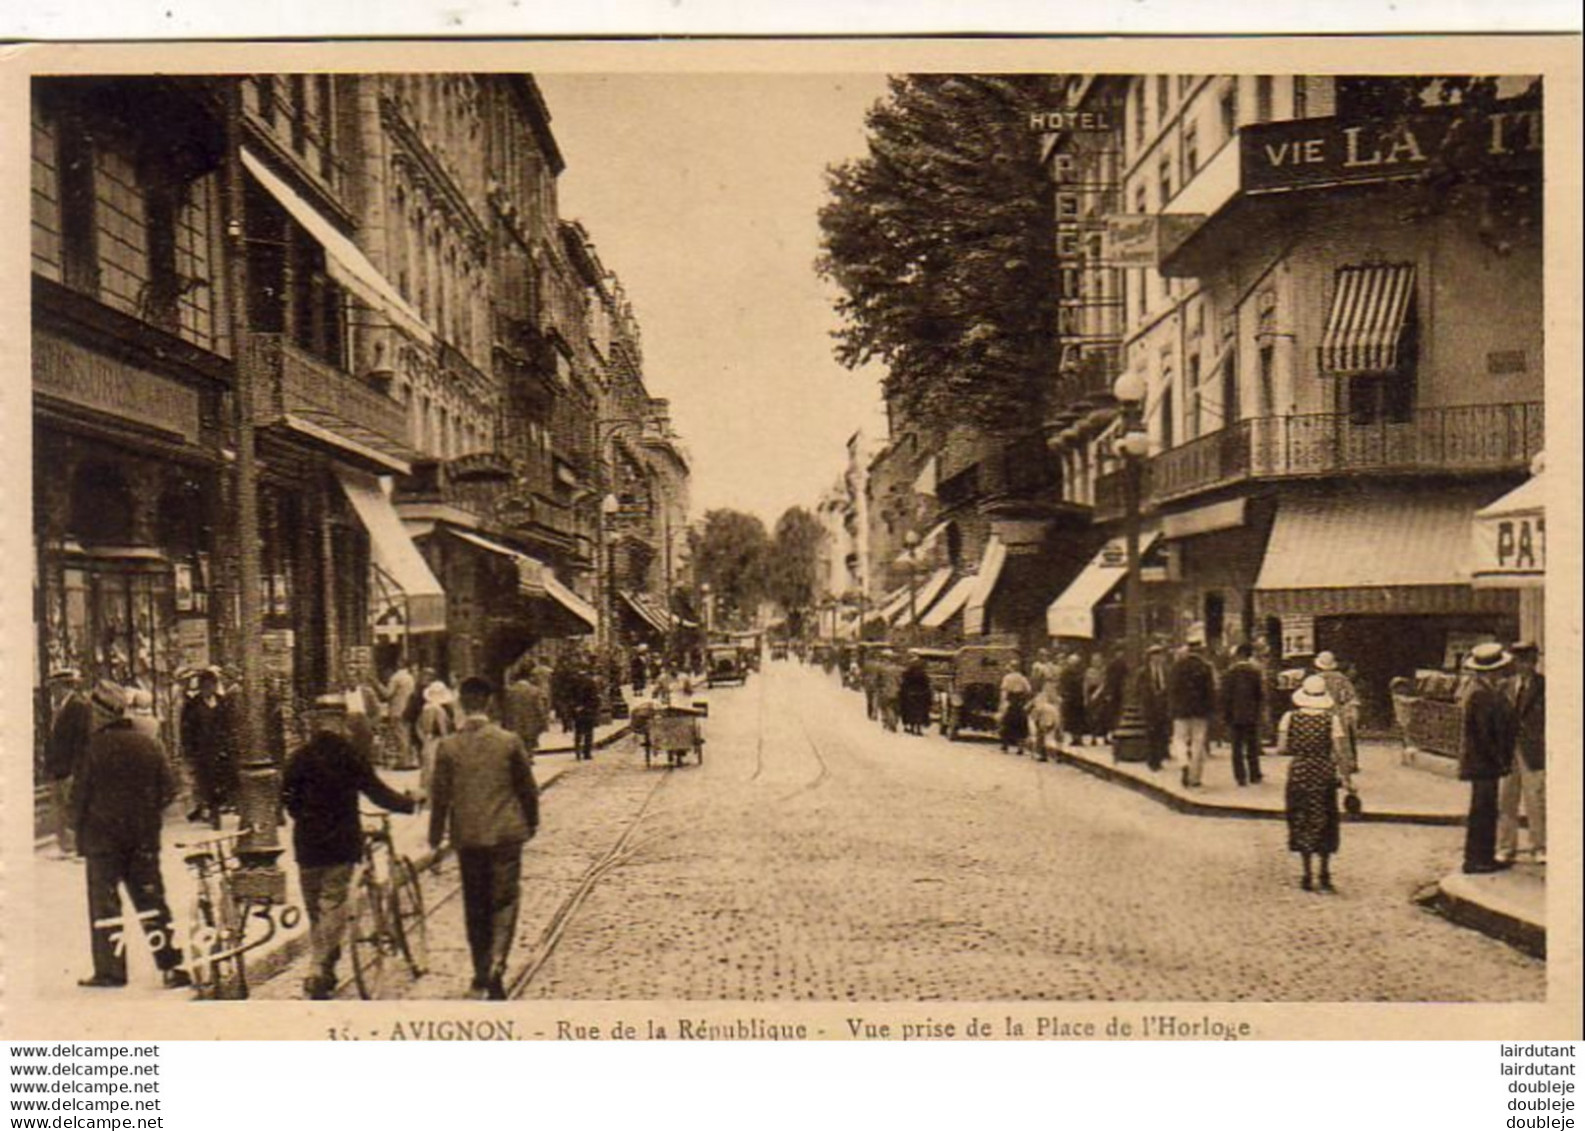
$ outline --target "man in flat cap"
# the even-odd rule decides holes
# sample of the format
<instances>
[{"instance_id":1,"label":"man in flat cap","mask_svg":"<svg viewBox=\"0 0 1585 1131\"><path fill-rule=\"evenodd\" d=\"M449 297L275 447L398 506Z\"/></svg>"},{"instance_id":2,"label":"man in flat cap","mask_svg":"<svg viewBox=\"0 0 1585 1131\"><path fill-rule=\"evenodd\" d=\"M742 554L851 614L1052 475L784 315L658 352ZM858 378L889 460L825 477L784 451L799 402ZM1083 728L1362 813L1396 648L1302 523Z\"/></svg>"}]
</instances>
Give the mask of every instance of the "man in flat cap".
<instances>
[{"instance_id":1,"label":"man in flat cap","mask_svg":"<svg viewBox=\"0 0 1585 1131\"><path fill-rule=\"evenodd\" d=\"M159 743L135 729L126 713L126 691L113 681L101 680L90 696L95 728L72 788L72 810L78 850L86 859L94 973L78 983L84 987L109 988L124 986L127 981L126 947L135 935L130 922L124 918L120 889L125 884L167 988L191 986L191 978L181 967L182 955L173 942L172 921L159 868L163 810L176 796L176 785Z\"/></svg>"},{"instance_id":2,"label":"man in flat cap","mask_svg":"<svg viewBox=\"0 0 1585 1131\"><path fill-rule=\"evenodd\" d=\"M292 755L283 778L282 803L293 820L293 846L304 903L309 918L312 970L304 984L305 995L313 1001L332 998L336 984L336 970L345 930L351 876L362 855L362 833L359 811L360 795L385 809L407 813L414 811L415 800L384 785L348 731L346 694L321 695L308 717L314 735Z\"/></svg>"}]
</instances>

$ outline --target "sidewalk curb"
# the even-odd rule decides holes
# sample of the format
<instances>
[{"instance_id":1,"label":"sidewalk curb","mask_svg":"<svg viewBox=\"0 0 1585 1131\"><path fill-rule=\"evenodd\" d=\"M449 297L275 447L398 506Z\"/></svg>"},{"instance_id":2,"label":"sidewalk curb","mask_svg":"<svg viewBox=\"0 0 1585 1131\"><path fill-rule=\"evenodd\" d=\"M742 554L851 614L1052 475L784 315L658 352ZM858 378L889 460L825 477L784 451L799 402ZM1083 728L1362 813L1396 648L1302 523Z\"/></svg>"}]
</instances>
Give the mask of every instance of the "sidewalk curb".
<instances>
[{"instance_id":1,"label":"sidewalk curb","mask_svg":"<svg viewBox=\"0 0 1585 1131\"><path fill-rule=\"evenodd\" d=\"M1062 747L1048 748L1048 756L1107 781L1122 785L1187 815L1223 818L1285 820L1285 812L1281 809L1257 809L1196 800L1181 795L1168 788L1125 772L1107 764L1077 755ZM1359 817L1345 820L1355 823L1409 824L1460 828L1465 822L1464 816L1445 814L1422 814L1388 811L1372 811L1367 807Z\"/></svg>"},{"instance_id":2,"label":"sidewalk curb","mask_svg":"<svg viewBox=\"0 0 1585 1131\"><path fill-rule=\"evenodd\" d=\"M306 930L247 964L247 975L250 983L270 981L295 962L307 951L310 940ZM448 850L444 847L438 851L428 849L413 858L414 867L421 873L433 865L438 855L444 855ZM595 743L597 749L608 747L628 734L631 727L624 725ZM541 792L551 790L566 774L567 770L563 769L540 785ZM571 753L571 746L563 750L536 751L536 755L551 753Z\"/></svg>"},{"instance_id":3,"label":"sidewalk curb","mask_svg":"<svg viewBox=\"0 0 1585 1131\"><path fill-rule=\"evenodd\" d=\"M1457 890L1463 877L1455 875L1441 879L1433 890L1419 898L1418 902L1455 924L1499 940L1532 957L1544 961L1547 956L1547 930L1545 926L1486 902L1482 902Z\"/></svg>"}]
</instances>

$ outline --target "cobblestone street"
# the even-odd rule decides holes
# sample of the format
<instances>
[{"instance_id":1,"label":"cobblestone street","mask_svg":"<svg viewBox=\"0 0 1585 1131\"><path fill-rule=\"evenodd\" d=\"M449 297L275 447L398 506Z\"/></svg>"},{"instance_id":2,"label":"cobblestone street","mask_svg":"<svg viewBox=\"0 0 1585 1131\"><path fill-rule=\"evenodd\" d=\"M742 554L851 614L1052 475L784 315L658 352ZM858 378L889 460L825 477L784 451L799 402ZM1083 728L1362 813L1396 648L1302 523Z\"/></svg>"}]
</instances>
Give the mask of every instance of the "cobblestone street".
<instances>
[{"instance_id":1,"label":"cobblestone street","mask_svg":"<svg viewBox=\"0 0 1585 1131\"><path fill-rule=\"evenodd\" d=\"M1282 822L1191 817L1071 768L1001 754L994 745L886 733L863 717L863 701L814 669L773 663L745 687L714 690L705 763L673 772L645 771L640 749L630 739L566 775L546 797L544 830L525 856L525 890L514 976L520 996L540 998L747 1000L972 1000L991 999L1328 1001L1536 1000L1545 994L1545 964L1418 908L1412 897L1457 861L1459 829L1375 824L1346 826L1334 897L1301 891ZM414 997L462 997L469 977L452 864L429 882L440 900L429 927L434 973L406 989ZM259 996L294 996L300 969L268 986Z\"/></svg>"}]
</instances>

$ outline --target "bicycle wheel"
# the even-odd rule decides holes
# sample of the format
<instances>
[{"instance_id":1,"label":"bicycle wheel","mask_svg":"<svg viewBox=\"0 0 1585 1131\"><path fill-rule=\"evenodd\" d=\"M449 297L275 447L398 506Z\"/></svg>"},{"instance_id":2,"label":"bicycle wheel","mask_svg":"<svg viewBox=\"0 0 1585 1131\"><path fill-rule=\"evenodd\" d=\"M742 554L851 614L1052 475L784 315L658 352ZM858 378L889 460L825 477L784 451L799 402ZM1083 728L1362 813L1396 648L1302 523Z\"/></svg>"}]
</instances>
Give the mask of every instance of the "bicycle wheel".
<instances>
[{"instance_id":1,"label":"bicycle wheel","mask_svg":"<svg viewBox=\"0 0 1585 1131\"><path fill-rule=\"evenodd\" d=\"M388 960L395 949L387 924L386 889L366 871L358 877L351 896L352 908L349 924L349 938L355 983L361 998L368 1000L380 1000L386 987L391 964Z\"/></svg>"},{"instance_id":2,"label":"bicycle wheel","mask_svg":"<svg viewBox=\"0 0 1585 1131\"><path fill-rule=\"evenodd\" d=\"M402 953L414 978L423 976L428 969L427 925L422 891L418 871L410 859L401 856L394 864L392 891L393 917Z\"/></svg>"},{"instance_id":3,"label":"bicycle wheel","mask_svg":"<svg viewBox=\"0 0 1585 1131\"><path fill-rule=\"evenodd\" d=\"M214 1000L241 1000L249 997L244 957L241 953L231 953L240 942L240 917L233 905L223 895L219 901L220 911L217 916L215 901L208 893L203 893L194 901L189 922L186 953L186 967L201 997Z\"/></svg>"}]
</instances>

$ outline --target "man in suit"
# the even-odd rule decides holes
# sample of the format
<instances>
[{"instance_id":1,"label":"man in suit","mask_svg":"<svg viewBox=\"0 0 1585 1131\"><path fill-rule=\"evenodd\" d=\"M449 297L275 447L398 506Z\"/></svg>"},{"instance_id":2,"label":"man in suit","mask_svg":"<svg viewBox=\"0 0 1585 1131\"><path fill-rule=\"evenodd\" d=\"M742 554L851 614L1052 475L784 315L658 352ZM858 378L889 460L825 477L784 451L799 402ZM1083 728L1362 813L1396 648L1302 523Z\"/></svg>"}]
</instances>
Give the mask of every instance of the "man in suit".
<instances>
[{"instance_id":1,"label":"man in suit","mask_svg":"<svg viewBox=\"0 0 1585 1131\"><path fill-rule=\"evenodd\" d=\"M1223 717L1228 727L1234 776L1239 786L1263 781L1260 764L1261 728L1264 694L1264 673L1254 660L1252 647L1246 643L1236 647L1233 663L1224 680L1222 699Z\"/></svg>"},{"instance_id":2,"label":"man in suit","mask_svg":"<svg viewBox=\"0 0 1585 1131\"><path fill-rule=\"evenodd\" d=\"M293 845L305 907L309 918L312 969L304 984L304 993L312 1001L332 998L336 984L336 967L344 938L350 882L362 854L362 833L359 812L359 795L386 809L410 814L415 808L414 800L385 786L348 734L346 695L333 694L319 697L309 719L315 734L290 758L281 788L284 806L293 819Z\"/></svg>"},{"instance_id":3,"label":"man in suit","mask_svg":"<svg viewBox=\"0 0 1585 1131\"><path fill-rule=\"evenodd\" d=\"M438 850L448 831L459 860L467 935L474 967L473 991L485 993L490 1000L505 1000L504 973L518 918L523 845L538 831L538 794L532 771L532 757L521 738L491 721L487 713L494 689L486 680L472 677L463 681L459 692L464 716L460 731L442 741L438 747L432 789L430 844Z\"/></svg>"},{"instance_id":4,"label":"man in suit","mask_svg":"<svg viewBox=\"0 0 1585 1131\"><path fill-rule=\"evenodd\" d=\"M1184 756L1183 783L1187 788L1198 788L1202 785L1204 763L1208 753L1210 728L1216 697L1215 673L1204 654L1205 637L1203 628L1197 625L1190 628L1185 651L1171 664L1167 692L1169 712L1172 720L1173 746Z\"/></svg>"},{"instance_id":5,"label":"man in suit","mask_svg":"<svg viewBox=\"0 0 1585 1131\"><path fill-rule=\"evenodd\" d=\"M1514 711L1502 679L1511 660L1500 644L1486 643L1473 648L1463 664L1470 678L1462 698L1464 739L1460 758L1459 777L1471 784L1471 798L1466 830L1463 871L1470 874L1490 873L1509 867L1495 856L1500 782L1512 767L1515 737Z\"/></svg>"},{"instance_id":6,"label":"man in suit","mask_svg":"<svg viewBox=\"0 0 1585 1131\"><path fill-rule=\"evenodd\" d=\"M1514 711L1516 734L1514 768L1502 781L1499 791L1499 812L1497 838L1498 860L1513 862L1518 856L1519 813L1522 805L1529 827L1531 852L1536 863L1545 863L1546 839L1545 767L1545 678L1538 670L1539 650L1535 643L1521 642L1510 649L1516 671L1506 682L1506 690Z\"/></svg>"},{"instance_id":7,"label":"man in suit","mask_svg":"<svg viewBox=\"0 0 1585 1131\"><path fill-rule=\"evenodd\" d=\"M1158 642L1151 645L1147 652L1144 669L1139 675L1137 688L1147 736L1147 764L1151 770L1158 771L1170 755L1171 717L1168 707L1168 687L1169 671L1166 646Z\"/></svg>"},{"instance_id":8,"label":"man in suit","mask_svg":"<svg viewBox=\"0 0 1585 1131\"><path fill-rule=\"evenodd\" d=\"M567 690L569 709L573 727L575 760L591 760L593 756L595 730L600 716L601 698L600 685L589 663L580 663L574 668L569 680Z\"/></svg>"},{"instance_id":9,"label":"man in suit","mask_svg":"<svg viewBox=\"0 0 1585 1131\"><path fill-rule=\"evenodd\" d=\"M75 777L71 801L77 848L86 859L93 974L78 985L96 988L123 987L127 981L126 948L136 934L130 919L124 917L120 889L125 884L167 988L191 986L191 977L181 968L182 954L173 941L172 921L160 868L160 846L164 808L176 797L176 784L158 742L135 729L126 714L126 693L118 684L102 679L91 695L94 731Z\"/></svg>"}]
</instances>

